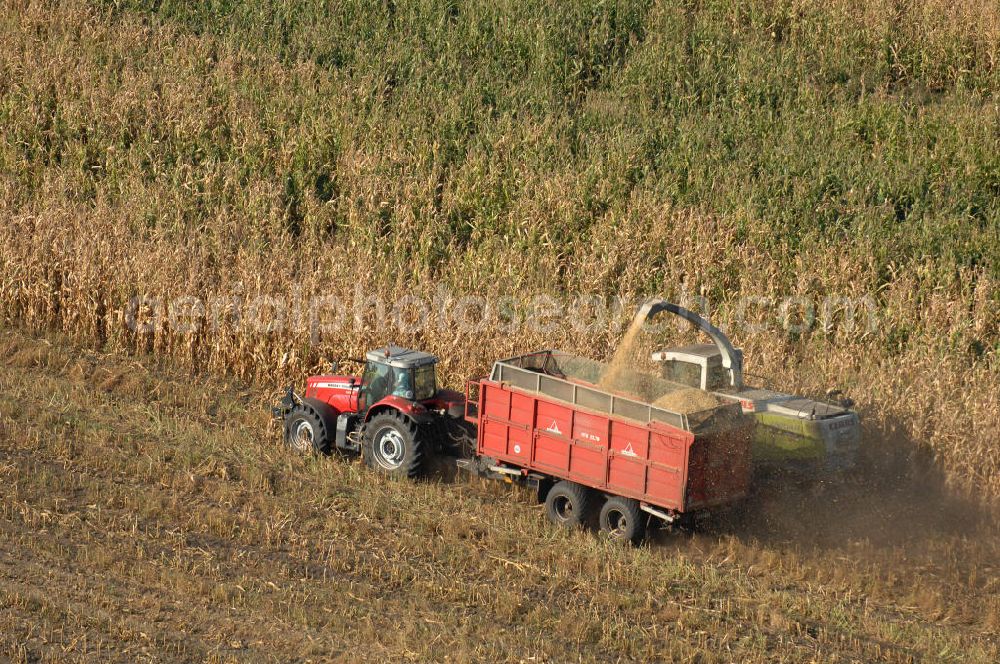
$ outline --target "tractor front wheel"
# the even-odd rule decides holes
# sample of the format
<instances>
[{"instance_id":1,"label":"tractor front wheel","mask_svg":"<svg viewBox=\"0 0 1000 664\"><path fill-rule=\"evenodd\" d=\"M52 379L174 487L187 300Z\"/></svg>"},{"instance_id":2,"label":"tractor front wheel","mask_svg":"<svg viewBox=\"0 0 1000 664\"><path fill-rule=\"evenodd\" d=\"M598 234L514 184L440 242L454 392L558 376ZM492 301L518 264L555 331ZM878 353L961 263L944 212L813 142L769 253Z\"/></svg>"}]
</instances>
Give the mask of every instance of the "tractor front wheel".
<instances>
[{"instance_id":1,"label":"tractor front wheel","mask_svg":"<svg viewBox=\"0 0 1000 664\"><path fill-rule=\"evenodd\" d=\"M421 474L424 458L424 445L417 426L414 422L397 411L388 411L375 416L364 425L363 435L362 456L368 466L389 476L413 479Z\"/></svg>"},{"instance_id":2,"label":"tractor front wheel","mask_svg":"<svg viewBox=\"0 0 1000 664\"><path fill-rule=\"evenodd\" d=\"M305 453L328 454L330 449L334 434L330 416L323 410L330 408L325 404L309 399L305 399L293 407L285 418L283 435L286 446L298 452Z\"/></svg>"}]
</instances>

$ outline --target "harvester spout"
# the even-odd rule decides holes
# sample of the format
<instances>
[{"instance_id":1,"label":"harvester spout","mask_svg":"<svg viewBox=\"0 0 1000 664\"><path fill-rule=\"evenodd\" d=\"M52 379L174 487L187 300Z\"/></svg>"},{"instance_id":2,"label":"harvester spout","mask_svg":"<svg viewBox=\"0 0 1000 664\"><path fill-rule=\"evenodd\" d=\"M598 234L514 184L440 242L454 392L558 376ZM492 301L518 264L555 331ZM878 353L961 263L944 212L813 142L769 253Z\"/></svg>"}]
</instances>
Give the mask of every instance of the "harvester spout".
<instances>
[{"instance_id":1,"label":"harvester spout","mask_svg":"<svg viewBox=\"0 0 1000 664\"><path fill-rule=\"evenodd\" d=\"M643 303L636 316L644 320L650 320L658 314L665 311L672 313L688 321L707 334L720 351L723 367L729 371L732 387L742 389L743 381L742 354L734 348L727 336L719 329L697 314L678 305L667 301L661 298L650 298Z\"/></svg>"}]
</instances>

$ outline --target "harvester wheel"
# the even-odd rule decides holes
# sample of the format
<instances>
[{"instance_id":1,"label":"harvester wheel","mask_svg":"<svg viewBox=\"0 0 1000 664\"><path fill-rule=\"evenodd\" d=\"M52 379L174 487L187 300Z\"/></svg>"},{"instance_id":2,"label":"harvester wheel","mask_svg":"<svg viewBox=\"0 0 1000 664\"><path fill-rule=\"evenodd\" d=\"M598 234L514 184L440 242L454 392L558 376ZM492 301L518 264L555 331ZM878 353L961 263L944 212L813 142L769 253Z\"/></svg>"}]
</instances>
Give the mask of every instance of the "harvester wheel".
<instances>
[{"instance_id":1,"label":"harvester wheel","mask_svg":"<svg viewBox=\"0 0 1000 664\"><path fill-rule=\"evenodd\" d=\"M412 479L417 477L421 474L424 458L424 442L415 423L397 411L388 411L375 416L364 425L362 453L365 462L369 467L391 476Z\"/></svg>"},{"instance_id":2,"label":"harvester wheel","mask_svg":"<svg viewBox=\"0 0 1000 664\"><path fill-rule=\"evenodd\" d=\"M599 517L599 524L602 532L613 540L636 544L641 541L645 534L647 518L642 512L638 502L632 499L616 496L608 498L601 510Z\"/></svg>"},{"instance_id":3,"label":"harvester wheel","mask_svg":"<svg viewBox=\"0 0 1000 664\"><path fill-rule=\"evenodd\" d=\"M563 480L554 485L547 494L545 503L547 516L555 524L572 528L584 526L588 520L590 509L590 493L588 489L578 484Z\"/></svg>"},{"instance_id":4,"label":"harvester wheel","mask_svg":"<svg viewBox=\"0 0 1000 664\"><path fill-rule=\"evenodd\" d=\"M335 431L335 423L331 427L331 413L324 412L331 409L325 403L317 402L312 399L303 399L301 403L296 404L284 419L284 442L292 449L298 452L307 453L328 454ZM335 415L332 422L335 422Z\"/></svg>"}]
</instances>

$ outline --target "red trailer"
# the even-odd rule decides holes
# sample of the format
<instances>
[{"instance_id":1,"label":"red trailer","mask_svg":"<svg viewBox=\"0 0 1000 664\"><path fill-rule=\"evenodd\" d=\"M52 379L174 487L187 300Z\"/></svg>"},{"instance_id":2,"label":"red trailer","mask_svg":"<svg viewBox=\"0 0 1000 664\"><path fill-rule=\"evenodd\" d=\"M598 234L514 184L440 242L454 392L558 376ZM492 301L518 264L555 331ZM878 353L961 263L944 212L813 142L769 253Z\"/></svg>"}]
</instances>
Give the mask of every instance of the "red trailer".
<instances>
[{"instance_id":1,"label":"red trailer","mask_svg":"<svg viewBox=\"0 0 1000 664\"><path fill-rule=\"evenodd\" d=\"M598 387L607 365L556 351L540 351L496 362L489 377L469 382L466 401L466 419L477 426L477 458L464 462L467 468L532 484L545 496L548 515L555 522L570 525L584 523L602 502L598 520L602 529L614 536L634 541L642 537L650 514L670 522L683 515L733 504L748 495L751 473L750 445L753 422L733 403L698 412L678 413L642 401L677 389L676 385L646 374L632 374L627 394Z\"/></svg>"}]
</instances>

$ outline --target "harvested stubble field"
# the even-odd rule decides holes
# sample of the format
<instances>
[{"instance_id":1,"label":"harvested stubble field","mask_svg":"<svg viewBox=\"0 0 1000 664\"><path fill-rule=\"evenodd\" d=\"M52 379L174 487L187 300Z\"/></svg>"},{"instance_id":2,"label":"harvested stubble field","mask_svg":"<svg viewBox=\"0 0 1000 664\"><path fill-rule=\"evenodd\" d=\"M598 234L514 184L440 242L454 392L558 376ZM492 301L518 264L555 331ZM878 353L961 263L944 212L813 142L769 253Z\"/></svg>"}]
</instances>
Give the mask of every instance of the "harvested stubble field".
<instances>
[{"instance_id":1,"label":"harvested stubble field","mask_svg":"<svg viewBox=\"0 0 1000 664\"><path fill-rule=\"evenodd\" d=\"M971 505L1000 497L1000 104L1000 9L993 0L608 2L0 1L0 318L8 328L61 337L5 336L2 400L4 646L17 658L86 656L214 658L354 657L599 659L715 655L722 659L997 659L996 540L993 512ZM498 487L381 484L352 464L289 458L260 413L265 394L341 358L392 340L438 353L443 381L453 388L501 355L554 346L600 359L609 358L632 311L614 309L598 326L575 325L594 311L569 312L541 327L486 324L473 331L439 318L419 329L352 307L358 302L440 292L443 301L474 293L524 310L533 296L704 296L757 372L784 388L814 393L838 384L857 400L865 422L867 482L820 495L761 495L746 518L637 551L616 551L588 537L553 532L527 504ZM248 326L230 316L180 332L167 315L130 325L131 301L242 303L291 295L296 299L334 295L349 312L327 311L318 340L305 325ZM834 301L833 318L794 328L778 322L774 306L743 306L758 303ZM845 324L844 297L860 301L876 315L853 327ZM241 392L211 381L242 380ZM670 328L655 343L681 338Z\"/></svg>"},{"instance_id":2,"label":"harvested stubble field","mask_svg":"<svg viewBox=\"0 0 1000 664\"><path fill-rule=\"evenodd\" d=\"M79 350L63 342L7 332L0 335L0 505L0 645L15 660L276 660L555 661L674 660L995 661L1000 653L1000 542L994 521L928 485L871 484L821 492L763 492L742 517L723 520L696 534L663 534L642 550L622 549L589 534L557 531L527 497L500 484L440 479L418 483L385 481L346 459L297 457L280 448L264 414L264 395L217 380L196 380L145 357L126 359Z\"/></svg>"}]
</instances>

